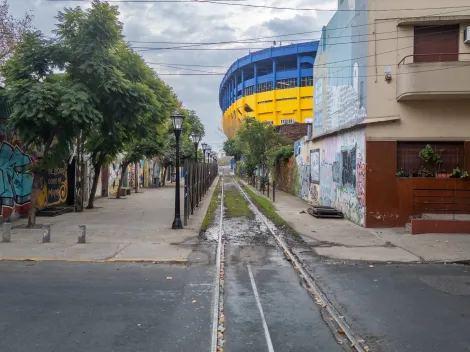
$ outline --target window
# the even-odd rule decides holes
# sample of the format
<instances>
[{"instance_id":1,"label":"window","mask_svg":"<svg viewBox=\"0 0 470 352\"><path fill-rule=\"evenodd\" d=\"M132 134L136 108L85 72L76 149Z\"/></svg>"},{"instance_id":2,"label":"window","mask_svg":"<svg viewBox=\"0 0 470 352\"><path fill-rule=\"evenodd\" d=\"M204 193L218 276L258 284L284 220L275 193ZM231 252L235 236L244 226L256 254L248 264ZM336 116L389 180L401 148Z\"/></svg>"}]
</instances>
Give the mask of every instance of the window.
<instances>
[{"instance_id":1,"label":"window","mask_svg":"<svg viewBox=\"0 0 470 352\"><path fill-rule=\"evenodd\" d=\"M253 112L254 110L247 104L245 104L244 108L245 112Z\"/></svg>"},{"instance_id":2,"label":"window","mask_svg":"<svg viewBox=\"0 0 470 352\"><path fill-rule=\"evenodd\" d=\"M258 87L257 91L258 93L270 91L272 90L272 81L258 84L257 89Z\"/></svg>"},{"instance_id":3,"label":"window","mask_svg":"<svg viewBox=\"0 0 470 352\"><path fill-rule=\"evenodd\" d=\"M264 122L271 125L273 124L273 121L272 120L268 120Z\"/></svg>"},{"instance_id":4,"label":"window","mask_svg":"<svg viewBox=\"0 0 470 352\"><path fill-rule=\"evenodd\" d=\"M426 165L419 156L419 152L429 144L440 156L442 160L442 164L440 168L440 173L450 175L453 169L457 167L461 169L464 167L464 142L398 142L397 151L397 168L406 172L409 172L411 176L420 176L419 170Z\"/></svg>"},{"instance_id":5,"label":"window","mask_svg":"<svg viewBox=\"0 0 470 352\"><path fill-rule=\"evenodd\" d=\"M264 101L259 101L258 104L262 104L271 103L274 101L270 100L266 100Z\"/></svg>"},{"instance_id":6,"label":"window","mask_svg":"<svg viewBox=\"0 0 470 352\"><path fill-rule=\"evenodd\" d=\"M297 79L295 78L290 78L288 79L278 80L276 83L276 89L284 89L296 87L297 83Z\"/></svg>"},{"instance_id":7,"label":"window","mask_svg":"<svg viewBox=\"0 0 470 352\"><path fill-rule=\"evenodd\" d=\"M302 77L301 80L301 85L302 87L309 86L313 86L313 77L311 76L307 77Z\"/></svg>"},{"instance_id":8,"label":"window","mask_svg":"<svg viewBox=\"0 0 470 352\"><path fill-rule=\"evenodd\" d=\"M414 62L435 62L458 61L459 41L459 36L460 28L458 24L456 25L430 26L415 26L414 31Z\"/></svg>"},{"instance_id":9,"label":"window","mask_svg":"<svg viewBox=\"0 0 470 352\"><path fill-rule=\"evenodd\" d=\"M294 119L281 119L281 124L292 124L296 123L296 120Z\"/></svg>"},{"instance_id":10,"label":"window","mask_svg":"<svg viewBox=\"0 0 470 352\"><path fill-rule=\"evenodd\" d=\"M313 99L313 96L302 96L301 99Z\"/></svg>"},{"instance_id":11,"label":"window","mask_svg":"<svg viewBox=\"0 0 470 352\"><path fill-rule=\"evenodd\" d=\"M254 86L248 86L250 87L246 87L244 91L244 95L247 96L252 95L254 92Z\"/></svg>"},{"instance_id":12,"label":"window","mask_svg":"<svg viewBox=\"0 0 470 352\"><path fill-rule=\"evenodd\" d=\"M288 98L280 98L275 100L278 101L284 101L293 100L297 100L297 98L295 97L290 97Z\"/></svg>"}]
</instances>

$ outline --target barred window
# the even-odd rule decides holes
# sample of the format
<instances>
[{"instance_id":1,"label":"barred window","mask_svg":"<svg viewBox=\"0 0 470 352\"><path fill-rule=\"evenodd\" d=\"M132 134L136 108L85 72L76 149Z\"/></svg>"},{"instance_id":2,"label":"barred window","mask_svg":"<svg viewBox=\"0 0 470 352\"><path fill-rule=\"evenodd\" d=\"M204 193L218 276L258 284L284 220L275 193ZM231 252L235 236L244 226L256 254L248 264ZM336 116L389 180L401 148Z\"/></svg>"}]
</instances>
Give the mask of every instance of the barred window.
<instances>
[{"instance_id":1,"label":"barred window","mask_svg":"<svg viewBox=\"0 0 470 352\"><path fill-rule=\"evenodd\" d=\"M285 98L281 98L275 100L277 101L282 101L293 100L297 100L297 97L289 97Z\"/></svg>"},{"instance_id":2,"label":"barred window","mask_svg":"<svg viewBox=\"0 0 470 352\"><path fill-rule=\"evenodd\" d=\"M272 90L272 82L271 81L267 82L258 84L257 89L257 91L258 93L270 91Z\"/></svg>"},{"instance_id":3,"label":"barred window","mask_svg":"<svg viewBox=\"0 0 470 352\"><path fill-rule=\"evenodd\" d=\"M281 119L281 124L293 124L297 121L294 119Z\"/></svg>"},{"instance_id":4,"label":"barred window","mask_svg":"<svg viewBox=\"0 0 470 352\"><path fill-rule=\"evenodd\" d=\"M297 79L295 78L291 78L287 79L279 80L276 82L276 88L279 89L286 89L296 87L297 83Z\"/></svg>"},{"instance_id":5,"label":"barred window","mask_svg":"<svg viewBox=\"0 0 470 352\"><path fill-rule=\"evenodd\" d=\"M313 86L313 76L310 76L306 77L302 77L301 80L301 85L302 87L309 86Z\"/></svg>"},{"instance_id":6,"label":"barred window","mask_svg":"<svg viewBox=\"0 0 470 352\"><path fill-rule=\"evenodd\" d=\"M247 96L252 95L254 92L254 86L248 86L250 87L246 87L244 91L244 95Z\"/></svg>"},{"instance_id":7,"label":"barred window","mask_svg":"<svg viewBox=\"0 0 470 352\"><path fill-rule=\"evenodd\" d=\"M440 173L450 175L453 169L459 167L461 170L464 166L464 142L398 142L397 149L397 166L398 170L402 170L409 173L413 176L420 176L419 171L421 168L426 166L422 159L419 157L419 152L429 144L433 149L437 153L440 155L442 162L440 169Z\"/></svg>"}]
</instances>

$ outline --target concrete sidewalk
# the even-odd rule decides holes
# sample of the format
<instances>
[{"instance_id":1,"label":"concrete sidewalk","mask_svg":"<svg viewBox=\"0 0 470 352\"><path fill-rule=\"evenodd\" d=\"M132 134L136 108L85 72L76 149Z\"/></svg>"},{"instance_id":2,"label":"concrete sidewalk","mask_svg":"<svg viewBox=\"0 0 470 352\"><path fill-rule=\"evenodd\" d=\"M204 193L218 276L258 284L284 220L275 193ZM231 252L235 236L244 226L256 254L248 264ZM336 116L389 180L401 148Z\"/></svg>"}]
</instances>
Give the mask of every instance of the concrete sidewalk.
<instances>
[{"instance_id":1,"label":"concrete sidewalk","mask_svg":"<svg viewBox=\"0 0 470 352\"><path fill-rule=\"evenodd\" d=\"M372 262L450 262L470 260L470 235L460 234L434 234L412 235L403 228L377 229L363 228L347 220L335 219L317 219L307 213L308 203L299 198L276 189L276 201L274 205L279 215L310 244L314 251L321 256L343 260L358 260Z\"/></svg>"},{"instance_id":2,"label":"concrete sidewalk","mask_svg":"<svg viewBox=\"0 0 470 352\"><path fill-rule=\"evenodd\" d=\"M115 261L186 262L198 241L199 230L218 180L217 178L200 205L183 230L172 230L171 227L174 216L174 208L175 186L170 185L154 189L143 189L122 199L106 198L96 199L95 209L89 210L85 209L83 213L70 213L54 217L37 217L37 228L25 229L27 219L22 219L12 222L12 243L0 243L0 260L37 260L90 261L94 262ZM51 224L51 243L42 244L42 224ZM87 225L87 244L77 244L79 225ZM183 188L181 188L181 198L183 203Z\"/></svg>"}]
</instances>

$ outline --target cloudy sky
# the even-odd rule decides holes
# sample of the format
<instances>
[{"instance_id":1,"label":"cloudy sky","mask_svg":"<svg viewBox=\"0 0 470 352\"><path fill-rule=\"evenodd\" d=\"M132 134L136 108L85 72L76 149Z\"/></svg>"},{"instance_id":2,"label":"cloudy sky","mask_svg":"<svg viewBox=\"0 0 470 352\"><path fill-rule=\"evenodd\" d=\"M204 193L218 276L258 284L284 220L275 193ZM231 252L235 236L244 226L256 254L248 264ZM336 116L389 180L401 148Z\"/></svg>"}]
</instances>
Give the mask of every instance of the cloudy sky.
<instances>
[{"instance_id":1,"label":"cloudy sky","mask_svg":"<svg viewBox=\"0 0 470 352\"><path fill-rule=\"evenodd\" d=\"M186 108L195 110L206 127L206 135L204 139L217 150L226 138L221 129L221 119L222 113L218 104L218 90L222 75L193 75L211 72L224 74L229 66L237 59L246 55L251 51L272 46L272 39L287 44L293 41L318 39L321 27L332 17L333 11L286 10L232 6L225 4L202 3L154 2L115 2L119 7L126 38L132 45L175 91ZM89 6L89 1L8 0L12 14L20 16L29 10L34 16L34 26L49 36L54 27L55 21L54 17L63 7ZM300 8L335 9L337 0L246 0L236 1L226 0L225 3L245 4ZM236 41L269 36L282 36L277 38L260 39L250 43L236 43L196 46L191 48L184 44ZM283 36L290 33L311 32L303 35Z\"/></svg>"}]
</instances>

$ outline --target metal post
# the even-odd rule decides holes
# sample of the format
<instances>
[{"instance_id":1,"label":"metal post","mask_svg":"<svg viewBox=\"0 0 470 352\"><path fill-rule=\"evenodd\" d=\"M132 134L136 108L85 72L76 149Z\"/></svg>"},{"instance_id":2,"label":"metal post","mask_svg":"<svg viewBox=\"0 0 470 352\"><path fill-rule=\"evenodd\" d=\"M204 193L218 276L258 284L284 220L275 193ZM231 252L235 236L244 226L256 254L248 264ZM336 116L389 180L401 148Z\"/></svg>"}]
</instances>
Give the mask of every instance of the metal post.
<instances>
[{"instance_id":1,"label":"metal post","mask_svg":"<svg viewBox=\"0 0 470 352\"><path fill-rule=\"evenodd\" d=\"M183 225L181 220L180 203L180 179L179 175L180 161L180 145L179 147L181 130L175 130L176 144L176 176L175 199L175 217L172 225L172 229L182 229Z\"/></svg>"},{"instance_id":2,"label":"metal post","mask_svg":"<svg viewBox=\"0 0 470 352\"><path fill-rule=\"evenodd\" d=\"M86 225L79 225L78 243L84 244L85 242L86 244Z\"/></svg>"},{"instance_id":3,"label":"metal post","mask_svg":"<svg viewBox=\"0 0 470 352\"><path fill-rule=\"evenodd\" d=\"M43 232L42 243L50 243L51 237L51 225L49 224L44 224L43 227Z\"/></svg>"},{"instance_id":4,"label":"metal post","mask_svg":"<svg viewBox=\"0 0 470 352\"><path fill-rule=\"evenodd\" d=\"M273 193L273 202L275 202L275 182L273 179L273 191L272 189Z\"/></svg>"},{"instance_id":5,"label":"metal post","mask_svg":"<svg viewBox=\"0 0 470 352\"><path fill-rule=\"evenodd\" d=\"M189 204L188 197L188 175L187 170L185 170L184 181L184 214L183 219L185 227L187 224L187 220L189 216L188 208Z\"/></svg>"},{"instance_id":6,"label":"metal post","mask_svg":"<svg viewBox=\"0 0 470 352\"><path fill-rule=\"evenodd\" d=\"M270 188L269 190L270 183L269 185L269 181L268 179L267 186L267 196L269 199L270 193Z\"/></svg>"},{"instance_id":7,"label":"metal post","mask_svg":"<svg viewBox=\"0 0 470 352\"><path fill-rule=\"evenodd\" d=\"M12 226L10 222L3 224L3 229L2 242L5 243L10 243L11 241L11 232Z\"/></svg>"}]
</instances>

